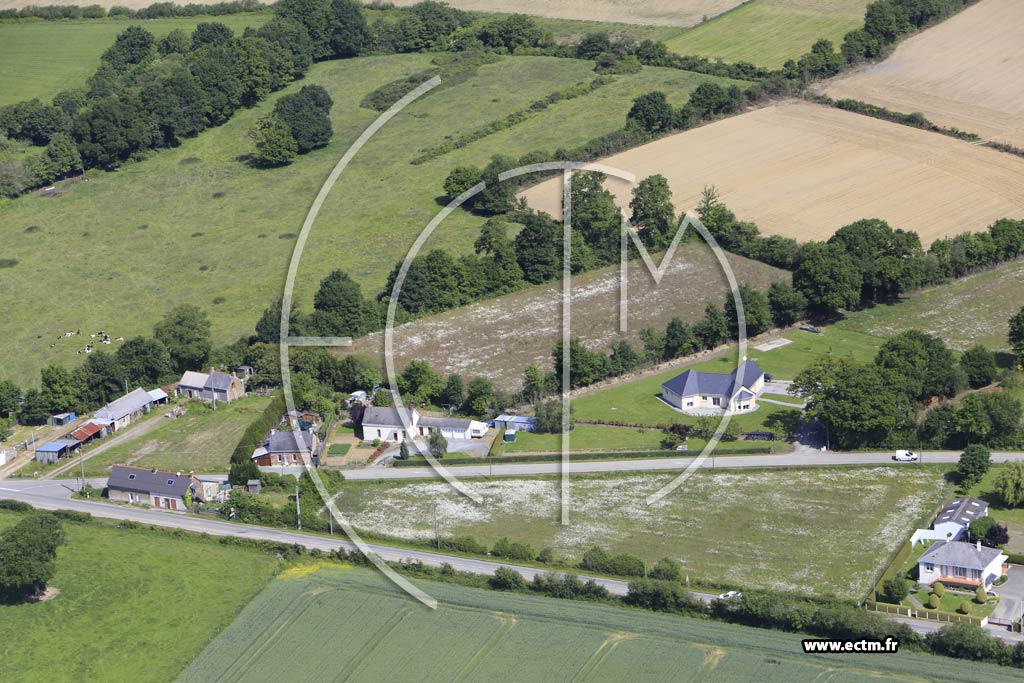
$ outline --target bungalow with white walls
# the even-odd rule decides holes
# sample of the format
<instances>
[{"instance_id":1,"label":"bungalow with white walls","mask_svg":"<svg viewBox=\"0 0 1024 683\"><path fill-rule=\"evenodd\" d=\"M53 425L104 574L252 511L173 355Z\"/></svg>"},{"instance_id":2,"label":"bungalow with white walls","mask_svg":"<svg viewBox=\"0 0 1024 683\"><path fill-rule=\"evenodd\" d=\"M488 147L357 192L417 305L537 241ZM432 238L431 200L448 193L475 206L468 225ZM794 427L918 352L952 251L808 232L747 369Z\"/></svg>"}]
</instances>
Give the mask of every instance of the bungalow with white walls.
<instances>
[{"instance_id":1,"label":"bungalow with white walls","mask_svg":"<svg viewBox=\"0 0 1024 683\"><path fill-rule=\"evenodd\" d=\"M662 399L671 406L684 412L700 413L738 413L754 411L757 407L757 397L764 385L765 373L757 365L750 361L744 361L737 369L727 374L702 372L690 369L662 384Z\"/></svg>"},{"instance_id":2,"label":"bungalow with white walls","mask_svg":"<svg viewBox=\"0 0 1024 683\"><path fill-rule=\"evenodd\" d=\"M982 584L987 591L995 580L1005 573L1008 558L1000 549L983 546L980 542L970 543L955 541L938 541L926 550L918 561L919 573L919 583L929 586L939 580L945 585L953 585L974 588Z\"/></svg>"},{"instance_id":3,"label":"bungalow with white walls","mask_svg":"<svg viewBox=\"0 0 1024 683\"><path fill-rule=\"evenodd\" d=\"M391 407L377 407L373 406L365 408L360 422L364 440L378 439L389 442L399 442L414 438L427 437L431 432L438 431L447 439L471 439L485 436L488 428L485 423L467 418L456 418L423 416L414 408L401 410Z\"/></svg>"}]
</instances>

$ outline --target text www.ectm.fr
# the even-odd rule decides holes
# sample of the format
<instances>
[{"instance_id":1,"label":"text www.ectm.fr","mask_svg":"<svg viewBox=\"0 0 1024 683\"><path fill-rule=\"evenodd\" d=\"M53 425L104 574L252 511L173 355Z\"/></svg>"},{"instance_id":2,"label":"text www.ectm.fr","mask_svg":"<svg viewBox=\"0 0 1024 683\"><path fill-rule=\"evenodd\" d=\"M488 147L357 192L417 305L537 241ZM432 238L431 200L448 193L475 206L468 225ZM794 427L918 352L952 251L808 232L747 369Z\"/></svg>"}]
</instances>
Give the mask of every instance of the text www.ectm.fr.
<instances>
[{"instance_id":1,"label":"text www.ectm.fr","mask_svg":"<svg viewBox=\"0 0 1024 683\"><path fill-rule=\"evenodd\" d=\"M812 639L805 639L801 641L805 653L897 653L899 648L899 640L888 636L885 640L862 639L858 640Z\"/></svg>"}]
</instances>

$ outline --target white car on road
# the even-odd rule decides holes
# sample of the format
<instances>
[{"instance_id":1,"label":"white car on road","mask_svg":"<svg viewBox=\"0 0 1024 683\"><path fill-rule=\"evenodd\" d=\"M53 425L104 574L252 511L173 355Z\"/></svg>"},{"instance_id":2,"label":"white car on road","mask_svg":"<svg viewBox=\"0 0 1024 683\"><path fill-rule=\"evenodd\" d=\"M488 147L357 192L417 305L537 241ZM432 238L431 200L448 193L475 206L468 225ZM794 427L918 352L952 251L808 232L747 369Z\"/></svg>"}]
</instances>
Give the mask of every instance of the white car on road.
<instances>
[{"instance_id":1,"label":"white car on road","mask_svg":"<svg viewBox=\"0 0 1024 683\"><path fill-rule=\"evenodd\" d=\"M742 597L742 593L738 591L732 590L734 591L729 591L718 596L718 599L722 600L737 599Z\"/></svg>"},{"instance_id":2,"label":"white car on road","mask_svg":"<svg viewBox=\"0 0 1024 683\"><path fill-rule=\"evenodd\" d=\"M912 462L917 461L921 458L916 452L909 450L896 450L892 460L904 462Z\"/></svg>"}]
</instances>

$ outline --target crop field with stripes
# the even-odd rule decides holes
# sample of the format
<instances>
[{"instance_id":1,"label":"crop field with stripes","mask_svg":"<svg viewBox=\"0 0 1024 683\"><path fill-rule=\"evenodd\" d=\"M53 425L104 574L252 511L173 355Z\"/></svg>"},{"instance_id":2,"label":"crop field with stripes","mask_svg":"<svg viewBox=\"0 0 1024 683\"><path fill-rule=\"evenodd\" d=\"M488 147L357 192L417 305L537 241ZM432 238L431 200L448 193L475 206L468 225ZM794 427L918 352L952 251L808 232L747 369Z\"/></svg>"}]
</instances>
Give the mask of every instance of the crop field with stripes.
<instances>
[{"instance_id":1,"label":"crop field with stripes","mask_svg":"<svg viewBox=\"0 0 1024 683\"><path fill-rule=\"evenodd\" d=\"M910 653L867 659L862 655L804 655L797 635L595 604L564 601L524 594L496 592L442 583L418 582L441 606L433 611L410 599L379 574L368 570L327 567L313 573L278 579L253 601L181 676L180 683L295 680L482 681L507 680L591 681L652 680L748 680L800 682L826 679L845 682L905 680L926 669L933 681L1012 680L997 667Z\"/></svg>"}]
</instances>

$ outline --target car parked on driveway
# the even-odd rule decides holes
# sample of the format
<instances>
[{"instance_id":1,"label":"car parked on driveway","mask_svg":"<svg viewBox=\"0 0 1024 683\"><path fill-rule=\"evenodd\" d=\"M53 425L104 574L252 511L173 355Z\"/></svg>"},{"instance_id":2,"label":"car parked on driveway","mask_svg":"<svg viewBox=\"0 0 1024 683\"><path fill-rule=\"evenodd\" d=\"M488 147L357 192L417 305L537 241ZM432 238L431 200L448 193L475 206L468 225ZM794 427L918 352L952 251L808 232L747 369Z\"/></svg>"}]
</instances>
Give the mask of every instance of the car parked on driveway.
<instances>
[{"instance_id":1,"label":"car parked on driveway","mask_svg":"<svg viewBox=\"0 0 1024 683\"><path fill-rule=\"evenodd\" d=\"M742 597L742 593L738 591L733 590L719 595L718 599L724 600L733 599L737 599Z\"/></svg>"}]
</instances>

